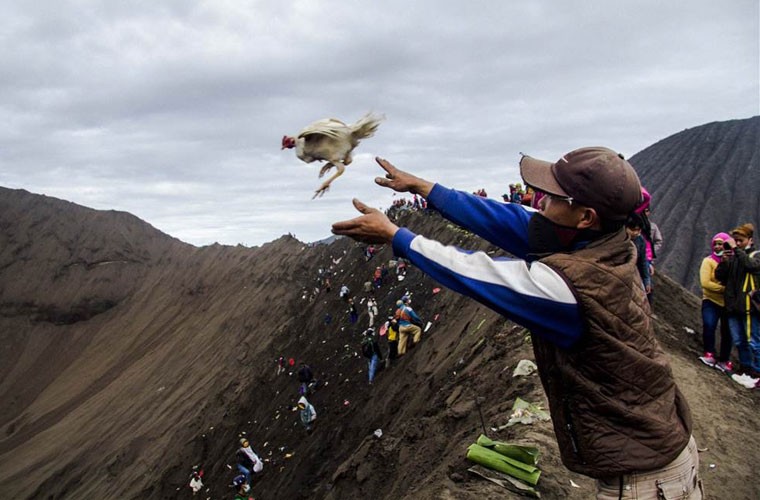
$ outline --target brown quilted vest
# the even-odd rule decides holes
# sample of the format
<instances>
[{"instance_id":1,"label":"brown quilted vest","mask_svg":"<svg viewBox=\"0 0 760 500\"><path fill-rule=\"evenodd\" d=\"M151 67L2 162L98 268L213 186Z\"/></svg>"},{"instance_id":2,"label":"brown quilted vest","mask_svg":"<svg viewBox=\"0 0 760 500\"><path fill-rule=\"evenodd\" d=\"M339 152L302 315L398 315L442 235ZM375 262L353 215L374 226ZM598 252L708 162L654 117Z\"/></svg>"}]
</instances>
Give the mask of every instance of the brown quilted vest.
<instances>
[{"instance_id":1,"label":"brown quilted vest","mask_svg":"<svg viewBox=\"0 0 760 500\"><path fill-rule=\"evenodd\" d=\"M548 397L553 423L563 462L572 471L598 478L656 469L673 461L689 442L692 426L690 410L684 397L676 385L667 359L654 336L648 305L636 267L635 249L623 230L595 241L584 249L568 254L553 254L540 260L564 276L577 298L587 327L583 336L571 349L562 349L534 334L533 347L543 386Z\"/></svg>"}]
</instances>

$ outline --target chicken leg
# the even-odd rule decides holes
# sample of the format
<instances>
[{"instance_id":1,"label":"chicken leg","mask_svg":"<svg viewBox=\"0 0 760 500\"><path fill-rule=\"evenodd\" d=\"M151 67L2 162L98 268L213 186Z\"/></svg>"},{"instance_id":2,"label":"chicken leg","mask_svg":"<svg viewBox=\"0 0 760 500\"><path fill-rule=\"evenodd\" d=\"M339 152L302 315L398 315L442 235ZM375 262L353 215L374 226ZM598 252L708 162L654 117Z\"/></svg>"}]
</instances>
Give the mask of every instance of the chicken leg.
<instances>
[{"instance_id":1,"label":"chicken leg","mask_svg":"<svg viewBox=\"0 0 760 500\"><path fill-rule=\"evenodd\" d=\"M337 172L323 183L317 191L316 189L314 196L311 198L314 199L320 197L329 189L331 182L344 173L346 167L341 163L336 162L331 165L337 167ZM323 167L323 169L327 167L331 163L329 163Z\"/></svg>"},{"instance_id":2,"label":"chicken leg","mask_svg":"<svg viewBox=\"0 0 760 500\"><path fill-rule=\"evenodd\" d=\"M326 164L321 167L318 177L321 178L325 175L324 174L328 172L334 165L332 162L327 162Z\"/></svg>"}]
</instances>

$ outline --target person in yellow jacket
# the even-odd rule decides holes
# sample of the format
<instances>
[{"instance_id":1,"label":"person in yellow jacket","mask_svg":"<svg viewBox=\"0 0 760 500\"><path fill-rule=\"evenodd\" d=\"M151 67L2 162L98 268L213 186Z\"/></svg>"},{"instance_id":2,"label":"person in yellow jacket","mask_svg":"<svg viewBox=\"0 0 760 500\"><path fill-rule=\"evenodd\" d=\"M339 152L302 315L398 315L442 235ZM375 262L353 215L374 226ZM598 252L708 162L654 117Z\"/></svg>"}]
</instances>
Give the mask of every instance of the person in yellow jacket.
<instances>
[{"instance_id":1,"label":"person in yellow jacket","mask_svg":"<svg viewBox=\"0 0 760 500\"><path fill-rule=\"evenodd\" d=\"M731 335L729 331L724 299L725 286L716 279L715 270L720 262L724 252L724 243L730 238L729 234L721 232L713 236L711 243L711 254L704 258L700 267L700 282L702 290L702 300L703 342L704 355L698 358L706 365L715 368L730 375L734 369L729 359L732 347ZM716 359L715 355L715 331L720 320L720 348Z\"/></svg>"}]
</instances>

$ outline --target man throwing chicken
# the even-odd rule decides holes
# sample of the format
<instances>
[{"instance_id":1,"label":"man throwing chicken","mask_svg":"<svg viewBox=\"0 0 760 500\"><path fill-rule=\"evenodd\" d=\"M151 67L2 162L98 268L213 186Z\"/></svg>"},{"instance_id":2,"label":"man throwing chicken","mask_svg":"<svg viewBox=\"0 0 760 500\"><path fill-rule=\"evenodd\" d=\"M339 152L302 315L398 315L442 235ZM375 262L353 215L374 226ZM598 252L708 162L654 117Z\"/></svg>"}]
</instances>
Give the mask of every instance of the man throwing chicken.
<instances>
[{"instance_id":1,"label":"man throwing chicken","mask_svg":"<svg viewBox=\"0 0 760 500\"><path fill-rule=\"evenodd\" d=\"M442 284L472 298L531 330L535 357L548 400L562 459L568 469L597 479L597 498L668 498L674 490L681 498L702 499L697 451L688 404L675 383L668 360L655 339L649 306L636 267L636 252L623 227L627 217L641 201L641 186L634 169L622 156L606 148L593 147L574 150L552 163L524 156L519 165L525 184L544 194L538 212L517 204L507 204L446 188L397 169L384 159L376 159L387 174L375 182L392 190L422 195L441 215L516 256L512 259L493 259L484 252L466 253L396 226L382 213L354 199L354 206L364 215L333 224L333 232L367 243L392 243L395 254L408 260Z\"/></svg>"}]
</instances>

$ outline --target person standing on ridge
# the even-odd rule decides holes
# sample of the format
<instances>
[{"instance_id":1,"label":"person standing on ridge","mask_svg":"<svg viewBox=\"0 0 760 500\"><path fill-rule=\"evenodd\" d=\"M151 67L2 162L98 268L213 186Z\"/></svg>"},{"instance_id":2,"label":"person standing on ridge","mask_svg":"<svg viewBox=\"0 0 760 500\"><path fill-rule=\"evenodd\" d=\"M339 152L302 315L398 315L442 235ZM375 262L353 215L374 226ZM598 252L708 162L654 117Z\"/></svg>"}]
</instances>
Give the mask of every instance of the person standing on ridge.
<instances>
[{"instance_id":1,"label":"person standing on ridge","mask_svg":"<svg viewBox=\"0 0 760 500\"><path fill-rule=\"evenodd\" d=\"M636 251L624 229L625 220L641 202L641 184L632 166L620 155L606 148L593 147L574 150L553 163L523 156L519 165L524 182L543 194L537 212L515 203L505 204L450 189L404 172L382 158L377 160L387 175L374 181L395 191L420 193L444 217L517 257L494 259L484 252L467 253L398 227L380 212L354 199L354 207L363 215L333 224L333 233L348 236L362 242L391 243L396 256L403 257L446 287L475 299L508 318L530 329L535 359L546 394L562 461L569 470L597 479L597 499L623 498L623 491L635 491L639 500L665 498L676 490L678 498L693 500L703 498L699 462L689 406L674 380L668 359L655 338L650 308L636 268Z\"/></svg>"},{"instance_id":2,"label":"person standing on ridge","mask_svg":"<svg viewBox=\"0 0 760 500\"><path fill-rule=\"evenodd\" d=\"M636 248L637 254L637 268L642 281L643 287L647 294L651 291L651 280L650 269L646 254L646 243L642 233L642 229L643 223L641 218L636 214L632 214L626 222L626 232Z\"/></svg>"},{"instance_id":3,"label":"person standing on ridge","mask_svg":"<svg viewBox=\"0 0 760 500\"><path fill-rule=\"evenodd\" d=\"M727 251L716 268L715 275L718 281L725 285L724 298L729 327L732 339L738 350L741 373L736 375L746 376L754 380L757 386L760 379L760 315L752 310L749 295L750 291L760 289L760 252L755 249L753 244L754 228L753 224L747 223L739 226L731 231L731 236L724 244Z\"/></svg>"},{"instance_id":4,"label":"person standing on ridge","mask_svg":"<svg viewBox=\"0 0 760 500\"><path fill-rule=\"evenodd\" d=\"M725 286L716 279L715 272L725 252L724 244L730 238L729 234L721 232L714 235L711 241L711 254L704 258L700 267L700 283L702 290L702 305L701 309L703 326L703 356L698 357L700 361L706 365L717 369L730 375L734 369L730 359L732 344L731 336L728 326L728 321L726 313L724 295ZM715 331L720 320L720 347L717 360L715 356Z\"/></svg>"}]
</instances>

